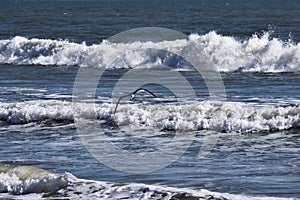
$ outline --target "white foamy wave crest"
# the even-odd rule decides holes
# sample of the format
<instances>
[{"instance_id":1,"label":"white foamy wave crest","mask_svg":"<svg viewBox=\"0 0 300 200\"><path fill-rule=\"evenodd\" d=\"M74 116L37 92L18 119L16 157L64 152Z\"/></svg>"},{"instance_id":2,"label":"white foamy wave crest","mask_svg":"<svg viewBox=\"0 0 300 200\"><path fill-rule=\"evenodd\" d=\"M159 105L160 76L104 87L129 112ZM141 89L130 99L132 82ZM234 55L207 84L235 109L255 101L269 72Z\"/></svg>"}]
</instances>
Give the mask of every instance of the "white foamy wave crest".
<instances>
[{"instance_id":1,"label":"white foamy wave crest","mask_svg":"<svg viewBox=\"0 0 300 200\"><path fill-rule=\"evenodd\" d=\"M23 124L33 122L41 122L49 120L62 121L73 121L73 114L71 104L67 102L59 101L31 101L29 102L7 103L0 103L0 119L3 123L16 124Z\"/></svg>"},{"instance_id":2,"label":"white foamy wave crest","mask_svg":"<svg viewBox=\"0 0 300 200\"><path fill-rule=\"evenodd\" d=\"M213 31L205 35L200 36L198 35L190 35L190 39L196 42L200 52L198 56L199 58L208 59L218 71L225 72L239 71L248 72L296 72L300 71L300 43L295 44L291 41L285 42L277 38L270 39L269 33L266 33L260 37L254 34L251 38L241 41L238 40L233 37L225 36L220 35Z\"/></svg>"},{"instance_id":3,"label":"white foamy wave crest","mask_svg":"<svg viewBox=\"0 0 300 200\"><path fill-rule=\"evenodd\" d=\"M62 176L42 169L29 166L13 166L5 164L0 163L0 192L8 192L14 194L38 193L45 192L52 192L60 189L67 186L67 179Z\"/></svg>"},{"instance_id":4,"label":"white foamy wave crest","mask_svg":"<svg viewBox=\"0 0 300 200\"><path fill-rule=\"evenodd\" d=\"M86 119L93 119L95 118L104 120L109 125L113 126L117 124L119 127L132 126L147 128L147 127L154 128L158 130L212 130L222 132L238 132L242 133L251 132L283 130L287 129L300 127L300 106L286 106L266 105L260 106L251 104L231 102L226 102L221 105L217 105L212 102L208 101L189 104L179 105L174 104L157 106L155 105L133 104L124 104L119 106L115 116L113 113L114 105L107 103L100 104L95 108L87 104L76 104L76 112L80 112L82 117ZM33 122L56 121L61 122L73 123L73 112L72 103L61 101L37 101L14 103L0 103L0 120L2 123L15 124L23 124Z\"/></svg>"},{"instance_id":5,"label":"white foamy wave crest","mask_svg":"<svg viewBox=\"0 0 300 200\"><path fill-rule=\"evenodd\" d=\"M203 189L195 190L184 188L180 188L161 186L150 185L134 183L125 184L123 183L113 183L98 181L82 179L77 178L70 173L66 173L69 183L68 189L63 189L55 193L56 197L60 197L67 196L77 200L80 196L80 199L103 199L107 200L112 199L124 199L165 200L172 199L176 200L193 199L225 200L289 200L293 200L290 198L262 197L258 197L242 195L237 195L226 193L222 193L214 192L207 190Z\"/></svg>"},{"instance_id":6,"label":"white foamy wave crest","mask_svg":"<svg viewBox=\"0 0 300 200\"><path fill-rule=\"evenodd\" d=\"M10 40L0 40L0 63L17 64L50 65L82 66L115 68L128 68L140 66L158 62L155 58L151 58L146 52L140 49L151 48L159 49L163 46L167 50L177 51L175 49L181 49L187 42L183 40L169 41L159 43L145 42L147 43L136 42L132 44L114 44L104 41L100 44L95 44L88 47L85 43L79 44L66 41L62 41L43 39L29 39L17 36Z\"/></svg>"},{"instance_id":7,"label":"white foamy wave crest","mask_svg":"<svg viewBox=\"0 0 300 200\"><path fill-rule=\"evenodd\" d=\"M45 65L87 66L94 67L119 68L134 68L138 67L147 68L153 66L153 64L160 64L169 59L158 56L154 56L144 50L148 48L161 49L183 55L187 54L197 56L202 62L211 64L214 69L221 72L233 72L237 71L248 72L300 72L300 43L294 43L291 41L285 42L277 38L271 38L268 32L261 36L253 35L250 39L240 40L230 36L224 36L212 31L203 35L194 34L190 35L188 40L165 41L156 43L152 42L136 42L129 44L114 44L107 41L103 41L99 44L90 45L75 43L66 41L43 39L29 39L17 36L9 40L0 40L0 63L14 64ZM186 47L191 43L195 44L196 50L190 50ZM186 68L185 63L178 66L171 66L174 68Z\"/></svg>"},{"instance_id":8,"label":"white foamy wave crest","mask_svg":"<svg viewBox=\"0 0 300 200\"><path fill-rule=\"evenodd\" d=\"M177 199L199 199L222 200L293 200L290 198L262 197L256 197L252 196L213 192L205 189L194 190L186 188L180 188L132 183L127 184L123 183L115 183L82 179L80 179L67 172L63 175L54 174L45 170L28 166L13 167L0 164L0 170L4 170L1 167L11 168L10 170L19 172L17 174L9 172L0 173L0 187L2 194L0 194L0 198L9 199L15 199L16 197L19 199L39 199L43 198L50 199L82 199L86 200L97 199L146 199L158 200ZM36 176L35 180L40 180L34 182L31 178L26 181L20 179L20 173L30 176ZM13 190L9 188L22 188L25 190ZM5 185L6 189L4 191L1 184ZM35 172L36 174L29 174L29 172ZM56 183L52 180L57 180L57 183Z\"/></svg>"},{"instance_id":9,"label":"white foamy wave crest","mask_svg":"<svg viewBox=\"0 0 300 200\"><path fill-rule=\"evenodd\" d=\"M132 105L120 106L119 111L115 117L116 120L120 126L132 124L140 124L165 130L211 130L223 132L241 132L239 133L264 131L281 130L300 127L300 107L289 106L285 107L275 106L257 106L249 104L228 102L224 103L220 106L209 102L190 105L183 105L179 106L175 105L170 105L162 107L152 106L140 106Z\"/></svg>"}]
</instances>

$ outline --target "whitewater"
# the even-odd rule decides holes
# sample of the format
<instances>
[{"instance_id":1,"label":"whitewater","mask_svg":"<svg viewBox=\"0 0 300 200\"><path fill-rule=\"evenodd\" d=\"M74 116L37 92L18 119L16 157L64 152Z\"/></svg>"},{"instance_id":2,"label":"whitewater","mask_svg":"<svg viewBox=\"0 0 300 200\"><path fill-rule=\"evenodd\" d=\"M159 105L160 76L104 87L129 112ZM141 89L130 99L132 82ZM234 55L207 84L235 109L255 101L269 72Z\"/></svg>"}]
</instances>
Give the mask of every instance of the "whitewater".
<instances>
[{"instance_id":1,"label":"whitewater","mask_svg":"<svg viewBox=\"0 0 300 200\"><path fill-rule=\"evenodd\" d=\"M295 200L300 198L300 91L300 3L293 0L236 1L180 0L164 1L112 0L78 0L74 1L62 0L0 0L0 199L155 199L268 200ZM163 27L166 34L141 32L131 38L123 37L125 31L145 27ZM172 161L149 173L149 167L164 164L169 157L165 154L152 154L160 150L174 154L182 150ZM92 126L86 134L80 134L81 127L93 124L100 125L94 127L103 137L95 137ZM222 86L222 98L215 98L215 86ZM155 95L146 92L132 93L139 88L146 89ZM85 79L77 78L79 72L87 72ZM105 149L103 144L108 141L112 144ZM126 167L135 166L135 170L126 171ZM92 90L90 83L99 81ZM80 94L75 86L83 86ZM103 151L95 155L97 148ZM172 34L171 30L176 30L178 34ZM95 76L102 72L102 78ZM217 76L219 85L214 82ZM111 151L118 148L123 151ZM116 167L106 161L110 160Z\"/></svg>"},{"instance_id":2,"label":"whitewater","mask_svg":"<svg viewBox=\"0 0 300 200\"><path fill-rule=\"evenodd\" d=\"M271 131L286 130L300 127L300 108L299 104L277 106L279 105L259 105L251 103L243 103L225 102L221 104L217 102L206 101L204 102L191 103L183 105L176 105L169 104L156 106L158 105L121 105L116 114L112 114L116 104L104 103L98 106L95 110L93 105L85 104L79 104L74 106L85 114L80 115L86 119L100 119L111 125L116 124L119 126L137 126L150 127L159 130L189 131L204 130L212 130L220 132L237 133L246 133L266 131ZM13 103L0 103L0 119L2 125L18 124L58 122L63 123L74 123L73 112L77 112L70 102L53 100L43 101L38 100L32 101Z\"/></svg>"},{"instance_id":3,"label":"whitewater","mask_svg":"<svg viewBox=\"0 0 300 200\"><path fill-rule=\"evenodd\" d=\"M78 43L65 40L56 40L15 36L10 39L0 40L0 74L7 74L1 78L0 117L0 129L2 150L0 173L0 198L33 199L121 199L184 199L188 198L203 199L263 199L267 200L292 199L298 190L300 107L299 96L300 44L290 40L284 41L275 37L269 32L255 34L248 38L221 35L214 30L204 34L190 34L187 39L153 42L114 43L108 40L89 45L84 42ZM140 175L136 177L116 171L102 164L91 155L76 133L76 121L74 116L78 113L87 124L93 121L99 121L108 138L112 140L114 145L133 151L146 151L171 141L175 134L185 135L193 135L194 141L181 158L166 168L151 174ZM156 93L157 98L142 92L134 97L122 100L118 106L111 96L115 83L132 68L160 74L156 76L157 82L169 80L179 92L186 90L177 79L164 76L175 72L190 80L190 84L197 94L197 98L176 98L168 89L153 85L145 86L149 91ZM208 90L191 65L187 62L181 62L176 55L187 56L197 56L202 63L209 63L211 68L220 73L225 86L226 98L222 100L210 100ZM109 80L104 84L100 84L93 98L94 102L71 102L77 97L73 95L75 77L79 68L107 70L103 80ZM132 82L143 82L145 78L137 76L132 80L122 80L123 87L130 86ZM159 49L173 53L155 54L148 49ZM172 66L163 72L155 67L159 65ZM117 90L117 97L127 94ZM182 141L177 140L179 147ZM192 44L196 48L188 48Z\"/></svg>"},{"instance_id":4,"label":"whitewater","mask_svg":"<svg viewBox=\"0 0 300 200\"><path fill-rule=\"evenodd\" d=\"M65 40L56 40L32 38L28 38L17 36L4 40L0 40L0 63L5 64L28 65L70 66L89 67L95 67L116 69L125 68L150 68L154 64L164 64L168 58L158 56L154 57L148 54L146 49L160 49L172 52L181 55L197 55L202 63L210 62L212 68L219 72L245 72L268 73L291 72L300 72L300 43L297 43L290 39L286 41L271 36L271 31L252 35L252 37L239 39L232 36L226 36L213 31L202 35L196 34L190 34L187 40L181 40L158 42L136 42L128 44L116 43L112 43L108 40L104 40L98 44L87 45L85 42L80 43L76 43ZM191 43L195 44L197 51L189 52L188 47ZM183 64L175 67L178 69L189 69L189 67Z\"/></svg>"},{"instance_id":5,"label":"whitewater","mask_svg":"<svg viewBox=\"0 0 300 200\"><path fill-rule=\"evenodd\" d=\"M2 148L0 178L0 197L22 199L62 199L66 198L77 199L183 199L187 198L204 199L296 199L298 194L300 109L299 94L300 44L290 39L285 41L272 36L271 32L255 34L248 38L241 38L223 35L214 31L203 34L190 34L187 39L153 42L114 43L107 39L95 44L78 43L66 40L43 39L18 36L0 40L0 73L5 75L0 79L0 131ZM132 151L145 151L171 141L175 134L193 135L194 140L187 152L165 169L149 174L133 176L112 169L102 164L92 156L77 134L75 116L78 112L87 124L95 120L100 123L106 135L116 145ZM188 80L198 97L178 98L167 89L154 85L143 86L156 95L155 97L142 92L131 98L123 99L117 104L111 97L117 82L122 79L122 87L130 86L132 82L144 82L145 76L133 76L133 81L119 78L133 69L155 72L157 82L168 80L177 91L186 91L186 87L181 86L179 80L165 75L180 74ZM176 55L198 57L201 63L209 63L210 68L219 72L225 86L226 98L221 100L210 99L207 88L193 67L187 62L178 59ZM79 68L106 70L102 79L108 82L99 84L92 102L74 102L74 82ZM165 53L154 53L148 49L162 49ZM116 90L116 96L128 95L124 91ZM160 65L170 66L170 69L156 69ZM177 140L179 147L182 141Z\"/></svg>"},{"instance_id":6,"label":"whitewater","mask_svg":"<svg viewBox=\"0 0 300 200\"><path fill-rule=\"evenodd\" d=\"M225 193L220 193L209 191L204 189L198 190L194 190L186 188L177 188L155 185L150 185L134 183L127 184L80 179L67 172L64 174L58 174L38 168L27 166L13 166L6 164L0 163L0 198L16 198L14 195L23 195L17 197L17 199L63 199L67 198L76 199L165 199L163 200L171 199L175 200L184 199L197 199L226 200L228 199L237 200L294 200L290 198L254 197L252 196L240 195L236 195Z\"/></svg>"}]
</instances>

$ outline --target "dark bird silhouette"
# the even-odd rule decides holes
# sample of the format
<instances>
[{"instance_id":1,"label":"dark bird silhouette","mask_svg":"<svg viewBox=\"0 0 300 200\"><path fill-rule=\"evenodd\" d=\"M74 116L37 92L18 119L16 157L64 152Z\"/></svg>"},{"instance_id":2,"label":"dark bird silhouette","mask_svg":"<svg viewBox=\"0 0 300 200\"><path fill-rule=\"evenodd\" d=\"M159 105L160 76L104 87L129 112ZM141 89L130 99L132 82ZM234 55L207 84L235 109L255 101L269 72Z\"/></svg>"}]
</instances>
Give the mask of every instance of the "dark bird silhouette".
<instances>
[{"instance_id":1,"label":"dark bird silhouette","mask_svg":"<svg viewBox=\"0 0 300 200\"><path fill-rule=\"evenodd\" d=\"M114 114L113 112L114 116L117 110L117 108L121 100L126 97L130 96L132 100L133 97L134 99L135 94L142 92L146 92L150 94L154 97L157 98L157 96L152 92L144 88L139 88L137 89L133 92L120 97L117 102L116 105L115 109L114 110Z\"/></svg>"}]
</instances>

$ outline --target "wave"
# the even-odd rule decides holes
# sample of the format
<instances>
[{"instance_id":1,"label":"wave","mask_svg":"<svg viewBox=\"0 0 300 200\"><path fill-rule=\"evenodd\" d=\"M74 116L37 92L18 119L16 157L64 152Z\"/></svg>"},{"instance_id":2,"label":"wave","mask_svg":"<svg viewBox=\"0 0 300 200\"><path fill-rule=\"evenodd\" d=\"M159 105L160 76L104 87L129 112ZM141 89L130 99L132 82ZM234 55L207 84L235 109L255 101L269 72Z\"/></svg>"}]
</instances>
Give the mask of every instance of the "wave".
<instances>
[{"instance_id":1,"label":"wave","mask_svg":"<svg viewBox=\"0 0 300 200\"><path fill-rule=\"evenodd\" d=\"M54 101L48 100L50 101L33 101L13 103L0 103L0 121L3 124L24 124L32 122L36 122L57 121L59 122L64 121L73 121L73 116L72 107L71 103L66 102L62 101Z\"/></svg>"},{"instance_id":2,"label":"wave","mask_svg":"<svg viewBox=\"0 0 300 200\"><path fill-rule=\"evenodd\" d=\"M78 189L82 199L146 199L144 200L150 199L154 200L163 199L172 199L176 200L191 199L199 199L222 200L259 200L289 200L287 199L293 200L290 198L263 197L257 197L242 195L236 195L227 193L223 193L213 192L205 189L195 190L184 188L179 188L162 186L150 185L134 183L127 184L117 183L112 183L97 181L83 179L79 179L71 174L70 173L66 173L70 186L67 193L70 197L78 195ZM58 191L57 195L64 193L62 192Z\"/></svg>"},{"instance_id":3,"label":"wave","mask_svg":"<svg viewBox=\"0 0 300 200\"><path fill-rule=\"evenodd\" d=\"M62 176L39 168L28 166L14 166L6 164L0 163L0 193L7 192L14 194L22 194L33 193L50 192L55 191L67 186L67 179Z\"/></svg>"},{"instance_id":4,"label":"wave","mask_svg":"<svg viewBox=\"0 0 300 200\"><path fill-rule=\"evenodd\" d=\"M44 198L51 199L63 199L67 198L74 199L154 199L194 199L227 200L253 200L257 199L262 200L287 200L290 198L261 197L257 197L242 195L235 195L227 193L223 193L213 192L205 189L195 190L184 188L179 188L132 183L127 184L123 183L113 183L83 179L79 179L70 173L66 173L62 175L57 174L39 168L28 166L13 166L0 163L0 198L11 199L36 199Z\"/></svg>"},{"instance_id":5,"label":"wave","mask_svg":"<svg viewBox=\"0 0 300 200\"><path fill-rule=\"evenodd\" d=\"M70 123L74 123L73 112L80 112L83 119L99 119L104 121L107 125L112 127L116 125L119 127L132 126L147 128L153 128L157 130L174 130L178 131L193 130L211 130L221 132L235 132L241 133L282 130L300 127L300 106L298 105L258 105L250 103L227 102L217 103L210 101L196 102L185 104L160 104L160 106L143 104L120 104L115 115L113 113L115 104L105 103L97 105L95 111L93 106L85 103L76 104L74 108L70 102L55 100L37 100L31 101L15 103L0 103L0 124L23 124L35 122L40 123L57 122Z\"/></svg>"},{"instance_id":6,"label":"wave","mask_svg":"<svg viewBox=\"0 0 300 200\"><path fill-rule=\"evenodd\" d=\"M171 58L162 57L148 53L145 49L149 48L160 49L173 52L180 55L196 56L200 59L201 63L210 63L211 67L220 72L259 72L263 73L288 72L300 72L300 43L295 43L292 41L283 41L277 38L271 38L269 33L267 32L260 36L256 35L244 40L239 40L231 36L224 36L212 31L203 35L195 34L191 34L188 40L181 40L158 42L136 42L129 44L115 44L105 40L98 44L89 45L60 40L40 39L28 39L24 37L17 36L7 40L0 40L0 63L5 64L30 65L56 65L73 66L117 68L134 68L138 67L145 68L150 68L154 65L167 63L165 62ZM174 68L184 69L188 67L179 63L178 66L171 66ZM186 48L191 43L197 48Z\"/></svg>"}]
</instances>

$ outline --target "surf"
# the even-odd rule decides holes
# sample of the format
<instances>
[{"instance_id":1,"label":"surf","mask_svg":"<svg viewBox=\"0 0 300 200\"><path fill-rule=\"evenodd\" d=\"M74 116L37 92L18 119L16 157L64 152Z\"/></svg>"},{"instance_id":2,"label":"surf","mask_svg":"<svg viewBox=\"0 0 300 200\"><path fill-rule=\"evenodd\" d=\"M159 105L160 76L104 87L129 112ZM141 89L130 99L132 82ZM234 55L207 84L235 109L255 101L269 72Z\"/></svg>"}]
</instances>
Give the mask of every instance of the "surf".
<instances>
[{"instance_id":1,"label":"surf","mask_svg":"<svg viewBox=\"0 0 300 200\"><path fill-rule=\"evenodd\" d=\"M0 64L32 65L63 66L96 67L114 69L151 68L158 63L163 64L170 58L157 56L148 53L145 49L160 49L173 52L182 55L197 55L202 63L211 63L211 67L220 72L225 72L229 73L234 72L269 73L296 72L300 72L300 44L291 40L285 41L275 37L272 37L270 32L263 32L263 34L253 34L250 38L240 39L231 36L227 36L219 34L214 30L202 35L196 34L192 34L186 39L158 42L141 42L139 41L126 44L120 43L117 44L104 40L96 44L88 45L84 42L80 43L71 42L66 40L58 40L31 38L31 39L20 36L16 36L10 39L4 40L0 40ZM197 52L186 51L186 47L191 43L196 44ZM184 64L178 64L175 69L185 69L189 67Z\"/></svg>"},{"instance_id":2,"label":"surf","mask_svg":"<svg viewBox=\"0 0 300 200\"><path fill-rule=\"evenodd\" d=\"M0 163L0 192L6 192L19 195L21 194L36 193L45 193L52 192L58 190L67 186L67 180L64 176L42 169L30 166L15 166L7 164Z\"/></svg>"},{"instance_id":3,"label":"surf","mask_svg":"<svg viewBox=\"0 0 300 200\"><path fill-rule=\"evenodd\" d=\"M300 127L300 116L299 118L300 109L299 104L266 104L262 105L253 103L237 102L216 102L207 100L205 101L184 102L166 103L159 106L155 104L136 104L133 102L120 102L117 104L106 102L99 104L94 107L87 103L80 103L76 104L74 109L71 102L55 100L34 100L32 101L13 103L0 103L0 122L2 125L25 124L34 123L47 125L47 123L61 123L70 124L74 123L73 112L82 112L81 117L88 120L101 120L109 126L131 126L149 128L153 128L157 130L187 131L208 130L231 133L249 133L282 130L286 130Z\"/></svg>"}]
</instances>

